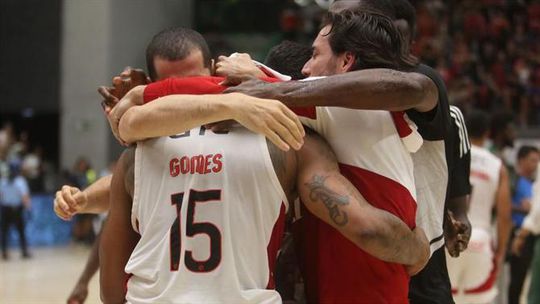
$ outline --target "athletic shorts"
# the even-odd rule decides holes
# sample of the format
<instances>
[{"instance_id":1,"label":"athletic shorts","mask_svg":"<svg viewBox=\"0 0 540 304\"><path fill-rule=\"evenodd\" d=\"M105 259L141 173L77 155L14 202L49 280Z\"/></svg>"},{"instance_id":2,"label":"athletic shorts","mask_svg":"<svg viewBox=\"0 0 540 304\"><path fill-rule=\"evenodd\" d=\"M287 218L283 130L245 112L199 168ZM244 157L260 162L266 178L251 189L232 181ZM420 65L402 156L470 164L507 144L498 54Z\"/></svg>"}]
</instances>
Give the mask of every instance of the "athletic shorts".
<instances>
[{"instance_id":1,"label":"athletic shorts","mask_svg":"<svg viewBox=\"0 0 540 304\"><path fill-rule=\"evenodd\" d=\"M481 304L493 302L497 294L496 281L496 275L497 271L490 233L482 229L477 229L473 228L470 241L467 249L457 258L452 258L447 253L447 263L449 275L452 287L452 292L456 303Z\"/></svg>"}]
</instances>

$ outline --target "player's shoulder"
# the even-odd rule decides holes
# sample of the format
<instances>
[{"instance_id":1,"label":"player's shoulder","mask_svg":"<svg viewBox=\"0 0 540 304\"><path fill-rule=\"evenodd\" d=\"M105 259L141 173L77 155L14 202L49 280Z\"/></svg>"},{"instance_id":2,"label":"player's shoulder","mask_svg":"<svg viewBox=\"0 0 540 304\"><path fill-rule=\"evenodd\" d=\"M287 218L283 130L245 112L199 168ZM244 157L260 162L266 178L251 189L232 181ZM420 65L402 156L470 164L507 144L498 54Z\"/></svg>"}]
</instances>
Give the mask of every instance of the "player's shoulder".
<instances>
[{"instance_id":1,"label":"player's shoulder","mask_svg":"<svg viewBox=\"0 0 540 304\"><path fill-rule=\"evenodd\" d=\"M473 146L472 149L473 153L486 159L487 159L490 163L498 165L502 164L502 162L501 158L496 155L488 149L484 147Z\"/></svg>"}]
</instances>

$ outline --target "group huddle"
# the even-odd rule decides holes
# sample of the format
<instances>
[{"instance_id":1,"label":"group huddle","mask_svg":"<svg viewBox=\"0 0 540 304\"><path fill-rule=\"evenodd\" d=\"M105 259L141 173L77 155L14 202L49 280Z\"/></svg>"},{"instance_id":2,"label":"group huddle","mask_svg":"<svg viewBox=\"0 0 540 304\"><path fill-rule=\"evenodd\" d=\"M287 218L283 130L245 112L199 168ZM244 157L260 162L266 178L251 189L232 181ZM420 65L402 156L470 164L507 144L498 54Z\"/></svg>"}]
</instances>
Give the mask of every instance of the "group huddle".
<instances>
[{"instance_id":1,"label":"group huddle","mask_svg":"<svg viewBox=\"0 0 540 304\"><path fill-rule=\"evenodd\" d=\"M72 198L82 192L69 187L58 193L54 211L65 220L77 213L108 212L99 249L101 296L104 303L271 303L302 301L314 303L453 303L446 265L445 244L449 254L457 257L467 246L471 231L466 208L469 193L470 148L461 111L448 105L444 83L433 69L418 63L408 49L414 34L414 9L406 0L364 1L334 1L311 47L285 41L271 50L264 64L253 61L247 54L236 54L213 61L205 39L194 30L183 28L166 29L153 37L146 50L148 77L140 70L127 69L114 79L111 87L100 87L105 112L115 136L126 147L113 172L83 191L84 204ZM292 273L278 273L279 264L292 259L299 268L304 286L302 295L290 291L299 284ZM292 245L281 246L284 233L292 238Z\"/></svg>"}]
</instances>

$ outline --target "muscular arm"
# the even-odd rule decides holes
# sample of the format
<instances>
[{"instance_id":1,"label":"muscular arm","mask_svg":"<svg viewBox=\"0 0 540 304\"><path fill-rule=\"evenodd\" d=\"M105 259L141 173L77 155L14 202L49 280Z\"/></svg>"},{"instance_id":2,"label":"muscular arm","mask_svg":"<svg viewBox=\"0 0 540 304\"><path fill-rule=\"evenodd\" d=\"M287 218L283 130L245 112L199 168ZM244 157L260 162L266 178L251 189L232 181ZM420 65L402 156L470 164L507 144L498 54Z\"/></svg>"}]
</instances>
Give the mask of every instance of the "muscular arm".
<instances>
[{"instance_id":1,"label":"muscular arm","mask_svg":"<svg viewBox=\"0 0 540 304\"><path fill-rule=\"evenodd\" d=\"M133 150L126 150L122 155L115 169L111 183L111 206L108 219L102 231L99 253L99 257L101 265L100 272L101 300L105 303L124 303L125 293L125 284L128 277L124 270L126 264L132 251L138 241L139 237L132 229L130 219L132 198L126 188L126 178L128 178L129 167L133 165Z\"/></svg>"},{"instance_id":2,"label":"muscular arm","mask_svg":"<svg viewBox=\"0 0 540 304\"><path fill-rule=\"evenodd\" d=\"M254 132L265 136L282 150L288 150L290 146L298 150L302 144L304 131L299 119L293 112L280 102L276 100L266 100L235 93L233 94L207 95L173 95L165 96L154 102L140 106L131 106L119 119L119 138L126 142L132 142L149 138L178 134L199 126L214 122L232 119ZM140 101L131 102L129 98L141 98L141 88L136 88L126 95L122 101L132 104L140 103Z\"/></svg>"},{"instance_id":3,"label":"muscular arm","mask_svg":"<svg viewBox=\"0 0 540 304\"><path fill-rule=\"evenodd\" d=\"M504 165L501 166L499 187L497 191L496 198L497 224L497 244L496 257L498 262L502 262L507 248L507 244L511 231L512 224L511 217L511 206L510 189L508 173Z\"/></svg>"},{"instance_id":4,"label":"muscular arm","mask_svg":"<svg viewBox=\"0 0 540 304\"><path fill-rule=\"evenodd\" d=\"M119 133L121 138L128 142L132 142L149 138L172 135L184 132L201 125L218 121L230 119L234 118L234 106L229 105L238 99L238 94L226 95L173 95L162 97L158 101L139 106L131 107L121 118L119 124ZM131 98L129 95L125 98Z\"/></svg>"},{"instance_id":5,"label":"muscular arm","mask_svg":"<svg viewBox=\"0 0 540 304\"><path fill-rule=\"evenodd\" d=\"M385 211L379 210L369 205L356 189L340 172L335 156L326 142L319 136L313 133L306 135L305 146L296 154L297 165L291 164L291 158L290 154L283 158L286 164L284 171L277 168L278 176L285 174L290 179L290 170L298 169L294 181L301 200L312 213L339 231L346 237L367 252L382 260L409 265L414 265L428 260L429 254L429 246L425 235L416 233L397 217ZM281 153L271 149L273 160L277 158L274 153Z\"/></svg>"},{"instance_id":6,"label":"muscular arm","mask_svg":"<svg viewBox=\"0 0 540 304\"><path fill-rule=\"evenodd\" d=\"M418 73L403 72L387 69L369 69L365 70L355 71L311 81L294 81L268 84L257 81L230 88L227 92L239 92L259 97L277 99L289 106L295 107L304 106L333 106L357 109L402 111L414 108L420 112L428 112L436 106L438 99L438 91L432 80L428 77ZM251 86L256 82L256 90Z\"/></svg>"}]
</instances>

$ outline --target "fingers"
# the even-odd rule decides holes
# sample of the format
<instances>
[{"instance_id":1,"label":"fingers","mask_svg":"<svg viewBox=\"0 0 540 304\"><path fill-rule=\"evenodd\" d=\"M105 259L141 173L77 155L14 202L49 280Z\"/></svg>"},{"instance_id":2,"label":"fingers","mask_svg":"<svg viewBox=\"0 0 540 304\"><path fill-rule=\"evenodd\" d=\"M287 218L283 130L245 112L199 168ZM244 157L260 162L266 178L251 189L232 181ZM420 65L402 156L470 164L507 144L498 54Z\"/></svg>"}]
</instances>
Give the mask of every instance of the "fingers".
<instances>
[{"instance_id":1,"label":"fingers","mask_svg":"<svg viewBox=\"0 0 540 304\"><path fill-rule=\"evenodd\" d=\"M75 210L70 207L70 202L72 202L72 197L71 199L70 191L68 186L63 186L61 190L57 191L54 203L54 210L57 215L64 220L69 220L75 214Z\"/></svg>"},{"instance_id":2,"label":"fingers","mask_svg":"<svg viewBox=\"0 0 540 304\"><path fill-rule=\"evenodd\" d=\"M113 87L109 87L101 86L98 88L98 92L104 99L104 103L109 107L114 107L119 100L116 96L113 95L115 88Z\"/></svg>"},{"instance_id":3,"label":"fingers","mask_svg":"<svg viewBox=\"0 0 540 304\"><path fill-rule=\"evenodd\" d=\"M130 76L132 72L132 68L130 66L126 66L128 67L125 67L123 71L121 72L120 76L123 77L130 77Z\"/></svg>"},{"instance_id":4,"label":"fingers","mask_svg":"<svg viewBox=\"0 0 540 304\"><path fill-rule=\"evenodd\" d=\"M281 114L276 117L278 121L274 127L274 131L276 131L280 137L292 147L296 150L300 150L304 142L303 139L302 133L294 122L284 114Z\"/></svg>"},{"instance_id":5,"label":"fingers","mask_svg":"<svg viewBox=\"0 0 540 304\"><path fill-rule=\"evenodd\" d=\"M275 132L273 130L269 129L267 132L263 133L268 139L269 140L280 149L286 152L290 150L290 146Z\"/></svg>"},{"instance_id":6,"label":"fingers","mask_svg":"<svg viewBox=\"0 0 540 304\"><path fill-rule=\"evenodd\" d=\"M304 127L299 118L295 113L286 106L284 105L282 105L282 109L283 109L285 116L286 114L288 118L293 121L293 122L296 126L296 128L300 133L297 135L301 137L297 137L298 139L303 141L303 137L305 137L305 131Z\"/></svg>"}]
</instances>

